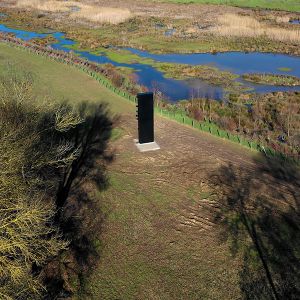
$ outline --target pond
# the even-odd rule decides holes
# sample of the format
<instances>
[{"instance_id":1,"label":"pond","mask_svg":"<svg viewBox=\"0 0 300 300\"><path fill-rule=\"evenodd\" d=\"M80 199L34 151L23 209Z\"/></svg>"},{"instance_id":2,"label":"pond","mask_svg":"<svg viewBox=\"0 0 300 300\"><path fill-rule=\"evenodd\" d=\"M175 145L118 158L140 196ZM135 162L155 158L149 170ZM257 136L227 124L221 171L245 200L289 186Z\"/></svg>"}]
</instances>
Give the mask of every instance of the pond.
<instances>
[{"instance_id":1,"label":"pond","mask_svg":"<svg viewBox=\"0 0 300 300\"><path fill-rule=\"evenodd\" d=\"M77 6L69 6L70 11L73 12L77 12L81 10L81 8Z\"/></svg>"},{"instance_id":2,"label":"pond","mask_svg":"<svg viewBox=\"0 0 300 300\"><path fill-rule=\"evenodd\" d=\"M255 53L230 52L215 54L155 54L131 48L124 49L143 58L149 58L156 62L161 62L176 63L192 65L208 65L240 75L247 73L268 73L290 75L300 77L300 57L287 55L255 52ZM103 53L96 54L85 51L74 50L75 53L91 61L99 63L110 63L118 67L126 67L133 68L139 84L146 86L150 90L158 90L164 94L170 101L177 101L183 99L189 99L193 93L201 97L209 97L218 100L223 99L227 92L220 86L210 84L199 79L177 80L165 77L163 73L159 71L150 64L144 63L119 63L109 58ZM50 35L56 38L57 42L51 45L53 49L62 50L67 52L71 51L69 47L75 44L75 42L65 38L64 34L59 32L39 33L26 31L10 28L0 24L0 31L5 32L14 33L16 37L25 40L29 40L35 38L44 38ZM300 91L300 86L292 87L261 85L245 82L241 79L237 79L247 87L251 88L253 92L262 93L280 91Z\"/></svg>"},{"instance_id":3,"label":"pond","mask_svg":"<svg viewBox=\"0 0 300 300\"><path fill-rule=\"evenodd\" d=\"M300 24L300 19L293 19L288 22L295 25L297 24Z\"/></svg>"},{"instance_id":4,"label":"pond","mask_svg":"<svg viewBox=\"0 0 300 300\"><path fill-rule=\"evenodd\" d=\"M173 36L175 34L176 30L177 29L167 29L169 30L165 31L164 35L167 36Z\"/></svg>"}]
</instances>

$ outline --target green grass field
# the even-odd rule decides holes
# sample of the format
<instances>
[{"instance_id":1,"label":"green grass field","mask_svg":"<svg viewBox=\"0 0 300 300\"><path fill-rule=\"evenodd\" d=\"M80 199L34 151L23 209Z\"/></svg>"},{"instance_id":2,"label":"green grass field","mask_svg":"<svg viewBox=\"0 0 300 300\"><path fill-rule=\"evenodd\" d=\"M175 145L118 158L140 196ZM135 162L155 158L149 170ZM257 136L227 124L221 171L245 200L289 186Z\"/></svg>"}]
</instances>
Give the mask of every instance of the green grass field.
<instances>
[{"instance_id":1,"label":"green grass field","mask_svg":"<svg viewBox=\"0 0 300 300\"><path fill-rule=\"evenodd\" d=\"M235 6L243 7L256 8L263 8L279 10L283 10L296 12L300 12L300 1L298 0L164 0L164 2L188 3L213 4L219 4Z\"/></svg>"},{"instance_id":2,"label":"green grass field","mask_svg":"<svg viewBox=\"0 0 300 300\"><path fill-rule=\"evenodd\" d=\"M122 130L118 130L112 143L121 149L114 166L109 170L110 186L106 191L92 191L105 215L104 229L95 233L95 238L99 240L100 250L100 264L90 278L84 278L85 289L78 299L210 299L240 299L238 279L239 261L231 256L228 244L219 242L216 231L204 231L197 226L190 226L181 225L180 220L189 220L191 212L196 209L201 201L207 201L212 195L208 190L199 189L198 184L187 183L183 185L180 176L165 182L157 181L166 169L164 156L155 164L155 158L136 153L133 149L133 137L127 134L133 129L123 124ZM108 103L113 113L134 117L134 105L117 96L77 69L16 49L0 43L0 64L1 68L9 61L34 73L36 78L35 89L42 102L46 99L43 95L49 95L57 101L67 99L74 103L83 100ZM129 141L124 146L123 141Z\"/></svg>"}]
</instances>

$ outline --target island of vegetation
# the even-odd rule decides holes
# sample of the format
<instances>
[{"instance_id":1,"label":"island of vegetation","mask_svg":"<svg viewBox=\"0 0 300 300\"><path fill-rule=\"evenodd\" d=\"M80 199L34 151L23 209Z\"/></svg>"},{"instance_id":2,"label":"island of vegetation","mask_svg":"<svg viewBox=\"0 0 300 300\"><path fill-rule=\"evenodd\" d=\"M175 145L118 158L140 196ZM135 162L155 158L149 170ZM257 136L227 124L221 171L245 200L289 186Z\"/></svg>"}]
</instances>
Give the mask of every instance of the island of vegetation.
<instances>
[{"instance_id":1,"label":"island of vegetation","mask_svg":"<svg viewBox=\"0 0 300 300\"><path fill-rule=\"evenodd\" d=\"M300 78L299 78L295 76L282 75L272 74L260 74L254 73L252 74L245 74L242 76L244 80L251 82L253 82L259 84L271 85L282 86L299 86L300 84Z\"/></svg>"},{"instance_id":2,"label":"island of vegetation","mask_svg":"<svg viewBox=\"0 0 300 300\"><path fill-rule=\"evenodd\" d=\"M247 88L239 82L235 81L239 76L228 71L224 71L212 66L206 65L196 65L196 66L184 64L166 63L154 63L154 67L163 73L166 77L181 80L196 78L212 84L224 87L228 91L234 92L241 91Z\"/></svg>"}]
</instances>

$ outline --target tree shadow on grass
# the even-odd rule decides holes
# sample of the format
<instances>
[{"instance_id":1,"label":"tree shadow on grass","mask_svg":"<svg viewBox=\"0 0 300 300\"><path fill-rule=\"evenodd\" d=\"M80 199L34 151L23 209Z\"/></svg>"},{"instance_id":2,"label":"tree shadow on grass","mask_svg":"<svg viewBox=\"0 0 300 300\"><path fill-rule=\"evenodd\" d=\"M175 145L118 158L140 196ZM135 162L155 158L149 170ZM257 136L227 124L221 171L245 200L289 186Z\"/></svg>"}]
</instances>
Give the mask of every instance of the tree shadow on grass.
<instances>
[{"instance_id":1,"label":"tree shadow on grass","mask_svg":"<svg viewBox=\"0 0 300 300\"><path fill-rule=\"evenodd\" d=\"M80 292L84 280L96 266L99 259L100 234L104 217L99 201L95 194L97 190L105 190L108 186L107 165L112 162L114 155L108 144L112 132L113 122L105 105L82 104L75 109L67 104L63 104L53 112L52 110L42 116L38 123L39 133L36 143L28 153L28 161L41 162L33 166L29 164L26 168L28 176L33 172L37 173L40 179L37 185L39 189L44 188L50 199L52 199L57 211L53 221L59 228L64 238L69 241L69 247L61 255L50 262L42 269L41 276L47 288L47 295L44 299L53 299L71 297Z\"/></svg>"},{"instance_id":2,"label":"tree shadow on grass","mask_svg":"<svg viewBox=\"0 0 300 300\"><path fill-rule=\"evenodd\" d=\"M230 242L232 254L242 257L243 265L240 274L240 288L244 299L300 299L300 170L298 166L290 162L275 158L258 157L255 161L255 167L251 170L234 166L230 164L219 169L213 176L213 181L219 191L223 209L217 219L222 228L221 240Z\"/></svg>"}]
</instances>

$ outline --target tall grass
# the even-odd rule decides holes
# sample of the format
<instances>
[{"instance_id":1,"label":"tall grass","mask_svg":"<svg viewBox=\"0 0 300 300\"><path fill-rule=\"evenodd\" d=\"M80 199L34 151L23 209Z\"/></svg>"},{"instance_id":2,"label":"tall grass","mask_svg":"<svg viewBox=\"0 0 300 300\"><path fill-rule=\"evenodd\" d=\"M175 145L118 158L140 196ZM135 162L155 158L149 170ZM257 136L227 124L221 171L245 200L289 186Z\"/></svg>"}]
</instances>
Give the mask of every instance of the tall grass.
<instances>
[{"instance_id":1,"label":"tall grass","mask_svg":"<svg viewBox=\"0 0 300 300\"><path fill-rule=\"evenodd\" d=\"M219 18L219 24L211 30L213 32L219 35L226 36L251 37L264 37L268 38L272 40L288 42L299 43L300 41L300 30L294 29L290 29L271 27L260 22L253 17L245 16L240 16L233 14L225 14Z\"/></svg>"},{"instance_id":2,"label":"tall grass","mask_svg":"<svg viewBox=\"0 0 300 300\"><path fill-rule=\"evenodd\" d=\"M54 12L70 12L66 16L76 20L77 19L81 19L99 23L108 23L117 24L124 21L132 16L131 12L127 9L123 9L106 7L100 7L100 6L84 4L80 2L70 1L44 0L18 0L16 5L19 7L26 8L35 9L43 11ZM75 6L78 10L72 10Z\"/></svg>"}]
</instances>

